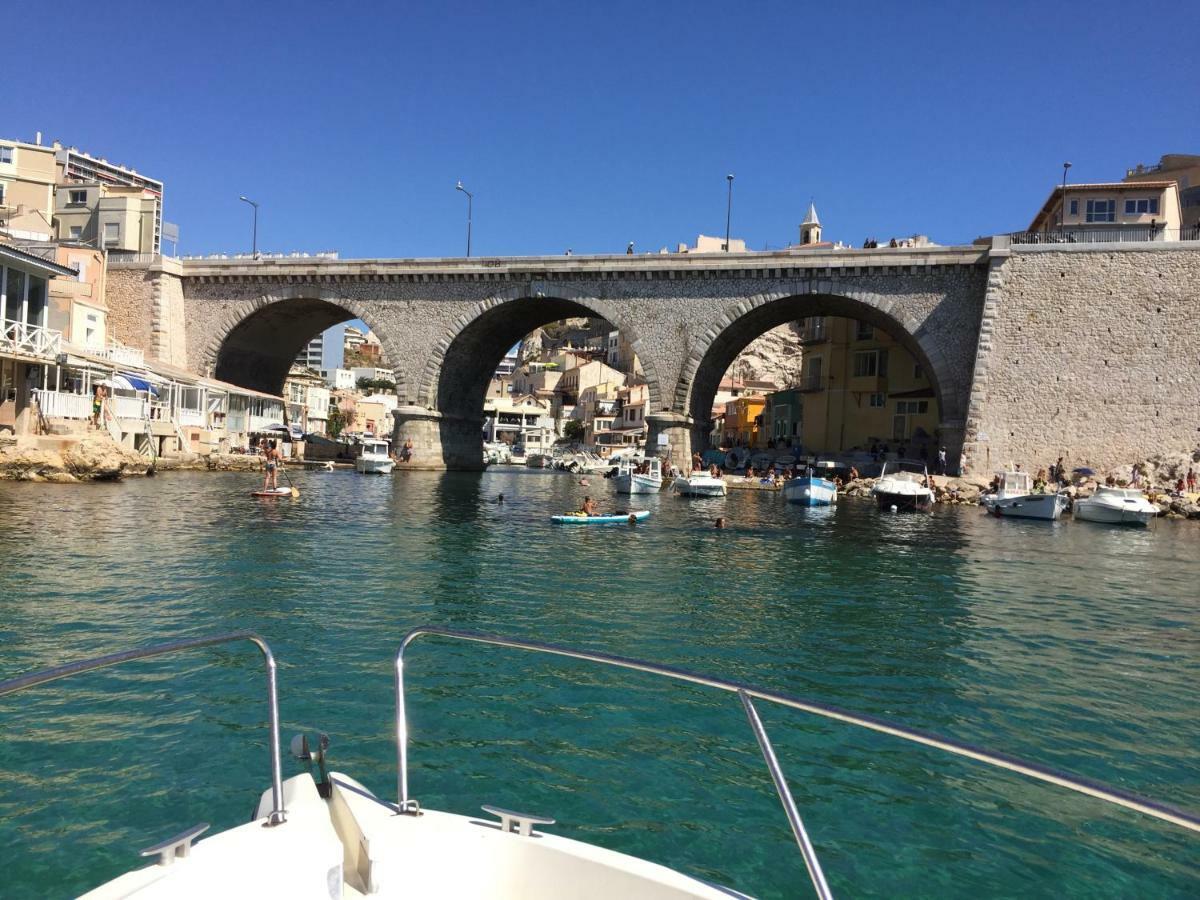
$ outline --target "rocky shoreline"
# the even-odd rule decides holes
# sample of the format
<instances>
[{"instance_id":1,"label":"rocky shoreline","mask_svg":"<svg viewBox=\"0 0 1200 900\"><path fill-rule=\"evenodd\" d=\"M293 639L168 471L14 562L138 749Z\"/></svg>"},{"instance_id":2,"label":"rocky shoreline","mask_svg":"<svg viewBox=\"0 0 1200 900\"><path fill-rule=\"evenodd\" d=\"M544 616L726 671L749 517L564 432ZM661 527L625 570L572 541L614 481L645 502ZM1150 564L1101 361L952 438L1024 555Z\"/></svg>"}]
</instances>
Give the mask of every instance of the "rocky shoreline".
<instances>
[{"instance_id":1,"label":"rocky shoreline","mask_svg":"<svg viewBox=\"0 0 1200 900\"><path fill-rule=\"evenodd\" d=\"M206 456L191 454L161 458L154 460L121 446L105 435L91 434L73 442L64 442L61 447L0 447L0 481L63 483L118 480L125 477L149 476L162 471L192 470L203 471L262 471L262 458L241 454L216 454Z\"/></svg>"}]
</instances>

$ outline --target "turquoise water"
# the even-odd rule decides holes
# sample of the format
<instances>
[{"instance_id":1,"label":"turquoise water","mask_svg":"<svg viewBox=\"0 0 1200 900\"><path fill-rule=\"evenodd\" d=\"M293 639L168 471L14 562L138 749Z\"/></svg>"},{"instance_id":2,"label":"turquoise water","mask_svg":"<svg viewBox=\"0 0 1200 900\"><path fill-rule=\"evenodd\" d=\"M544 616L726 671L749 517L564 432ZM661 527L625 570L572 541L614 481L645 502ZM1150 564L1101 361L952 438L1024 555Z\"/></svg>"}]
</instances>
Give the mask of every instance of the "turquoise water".
<instances>
[{"instance_id":1,"label":"turquoise water","mask_svg":"<svg viewBox=\"0 0 1200 900\"><path fill-rule=\"evenodd\" d=\"M0 678L133 645L249 627L265 636L279 658L284 745L297 730L330 733L332 763L387 797L394 793L392 657L405 630L426 623L497 632L658 660L814 698L1033 759L1196 810L1200 808L1200 728L1195 687L1200 678L1200 528L1166 521L1149 531L987 519L977 508L942 509L929 516L883 514L856 500L830 510L801 510L769 494L735 493L723 501L645 497L653 517L640 527L551 527L548 514L577 507L584 491L613 507L610 483L542 472L497 470L481 475L297 473L300 501L252 500L253 475L182 474L88 486L0 484ZM471 814L486 802L556 817L554 831L653 859L762 897L808 896L806 875L738 702L729 695L517 652L424 639L410 650L411 792L425 805ZM245 821L268 778L260 657L249 643L101 671L0 700L4 778L0 793L3 897L68 896L139 863L136 851L201 820L221 829ZM1185 897L1200 894L1197 839L1178 828L893 739L759 705L835 893L857 896ZM718 512L732 520L728 531L711 528Z\"/></svg>"}]
</instances>

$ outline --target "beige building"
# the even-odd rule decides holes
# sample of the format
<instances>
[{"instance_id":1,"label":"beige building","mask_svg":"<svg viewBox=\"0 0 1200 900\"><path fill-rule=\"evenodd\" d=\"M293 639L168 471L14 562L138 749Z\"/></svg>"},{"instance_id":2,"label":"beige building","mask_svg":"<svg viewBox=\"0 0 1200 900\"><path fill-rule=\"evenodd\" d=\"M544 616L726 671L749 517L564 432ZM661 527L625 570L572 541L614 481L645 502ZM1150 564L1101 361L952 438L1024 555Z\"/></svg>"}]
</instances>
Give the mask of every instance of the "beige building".
<instances>
[{"instance_id":1,"label":"beige building","mask_svg":"<svg viewBox=\"0 0 1200 900\"><path fill-rule=\"evenodd\" d=\"M17 239L44 241L50 240L54 233L53 219L56 170L55 152L53 148L11 140L0 139L0 230Z\"/></svg>"},{"instance_id":2,"label":"beige building","mask_svg":"<svg viewBox=\"0 0 1200 900\"><path fill-rule=\"evenodd\" d=\"M1106 242L1160 240L1178 240L1180 236L1181 212L1177 182L1168 180L1132 182L1079 184L1055 187L1027 229L1029 233L1067 241ZM1062 236L1056 235L1060 230L1066 233Z\"/></svg>"},{"instance_id":3,"label":"beige building","mask_svg":"<svg viewBox=\"0 0 1200 900\"><path fill-rule=\"evenodd\" d=\"M1126 171L1125 182L1144 184L1150 182L1169 180L1175 181L1178 187L1180 199L1182 225L1184 229L1194 229L1200 226L1200 155L1176 154L1163 155L1158 164L1149 166L1141 164Z\"/></svg>"},{"instance_id":4,"label":"beige building","mask_svg":"<svg viewBox=\"0 0 1200 900\"><path fill-rule=\"evenodd\" d=\"M57 187L54 204L57 239L85 242L112 252L158 254L161 250L163 199L163 183L138 172L54 142L57 171Z\"/></svg>"}]
</instances>

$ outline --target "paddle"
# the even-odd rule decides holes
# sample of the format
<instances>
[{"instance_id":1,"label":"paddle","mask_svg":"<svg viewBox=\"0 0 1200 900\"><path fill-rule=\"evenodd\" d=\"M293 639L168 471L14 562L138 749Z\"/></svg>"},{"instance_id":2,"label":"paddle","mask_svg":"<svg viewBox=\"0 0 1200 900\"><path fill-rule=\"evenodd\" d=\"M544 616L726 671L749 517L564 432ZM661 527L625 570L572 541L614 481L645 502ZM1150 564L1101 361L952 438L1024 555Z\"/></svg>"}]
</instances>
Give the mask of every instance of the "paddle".
<instances>
[{"instance_id":1,"label":"paddle","mask_svg":"<svg viewBox=\"0 0 1200 900\"><path fill-rule=\"evenodd\" d=\"M298 499L300 495L299 490L294 485L283 464L282 458L280 458L278 466L279 470L284 474L290 488L290 492L293 499Z\"/></svg>"}]
</instances>

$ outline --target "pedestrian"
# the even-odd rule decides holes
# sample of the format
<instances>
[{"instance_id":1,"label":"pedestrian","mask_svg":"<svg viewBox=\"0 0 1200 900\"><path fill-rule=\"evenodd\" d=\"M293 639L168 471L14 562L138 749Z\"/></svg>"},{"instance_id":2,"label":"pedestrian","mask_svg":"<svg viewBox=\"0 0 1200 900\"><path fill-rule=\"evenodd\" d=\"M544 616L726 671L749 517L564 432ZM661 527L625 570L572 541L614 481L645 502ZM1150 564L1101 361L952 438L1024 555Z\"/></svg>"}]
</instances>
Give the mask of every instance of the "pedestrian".
<instances>
[{"instance_id":1,"label":"pedestrian","mask_svg":"<svg viewBox=\"0 0 1200 900\"><path fill-rule=\"evenodd\" d=\"M276 447L276 442L272 440L265 443L263 452L265 463L264 491L277 489L277 470L282 464L282 455Z\"/></svg>"},{"instance_id":2,"label":"pedestrian","mask_svg":"<svg viewBox=\"0 0 1200 900\"><path fill-rule=\"evenodd\" d=\"M1188 493L1192 493L1195 492L1196 486L1196 477L1193 468L1189 467L1186 474L1186 485Z\"/></svg>"},{"instance_id":3,"label":"pedestrian","mask_svg":"<svg viewBox=\"0 0 1200 900\"><path fill-rule=\"evenodd\" d=\"M98 429L101 425L101 418L105 399L107 392L104 385L98 385L95 387L92 404L92 417L94 426Z\"/></svg>"},{"instance_id":4,"label":"pedestrian","mask_svg":"<svg viewBox=\"0 0 1200 900\"><path fill-rule=\"evenodd\" d=\"M1134 487L1140 486L1140 472L1138 463L1134 463L1131 467L1131 471L1130 484Z\"/></svg>"},{"instance_id":5,"label":"pedestrian","mask_svg":"<svg viewBox=\"0 0 1200 900\"><path fill-rule=\"evenodd\" d=\"M937 474L942 476L946 475L947 467L947 451L944 446L939 449L937 460Z\"/></svg>"}]
</instances>

